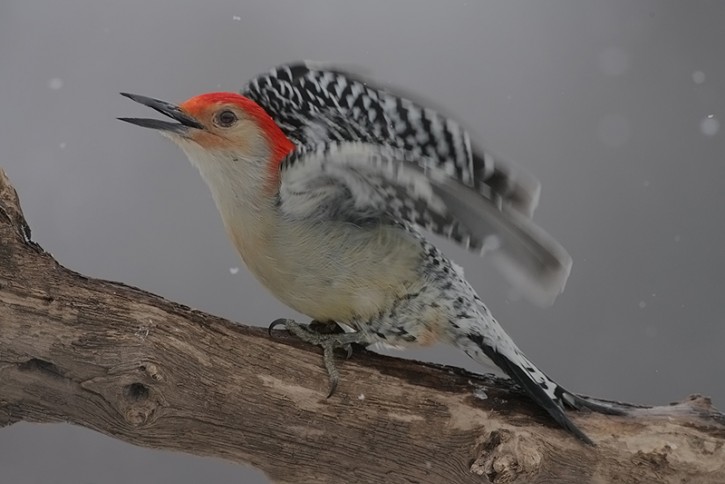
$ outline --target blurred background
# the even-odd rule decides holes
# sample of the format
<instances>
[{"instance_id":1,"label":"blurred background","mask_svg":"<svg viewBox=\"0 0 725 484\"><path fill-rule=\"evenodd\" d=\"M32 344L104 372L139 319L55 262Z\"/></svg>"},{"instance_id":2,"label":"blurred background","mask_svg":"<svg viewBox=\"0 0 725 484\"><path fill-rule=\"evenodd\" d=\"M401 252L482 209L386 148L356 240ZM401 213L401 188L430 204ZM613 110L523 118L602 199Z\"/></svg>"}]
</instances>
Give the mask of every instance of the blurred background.
<instances>
[{"instance_id":1,"label":"blurred background","mask_svg":"<svg viewBox=\"0 0 725 484\"><path fill-rule=\"evenodd\" d=\"M723 2L627 1L476 2L472 1L171 1L3 1L0 5L0 162L18 191L35 240L66 266L87 275L126 282L210 313L258 326L294 313L273 299L245 270L226 237L207 188L180 150L154 133L116 121L116 116L147 116L149 111L117 94L124 90L177 102L204 91L238 90L247 79L280 63L300 59L335 61L360 68L366 75L417 93L461 120L487 149L532 171L544 184L536 220L569 249L575 264L565 292L551 308L542 309L512 298L510 289L488 263L444 242L443 249L466 269L466 275L513 338L535 363L567 388L585 394L643 404L666 404L696 392L711 396L721 409L725 408L725 214L725 38ZM137 448L84 429L66 425L22 424L0 429L0 481L4 484L67 483L266 483L259 472L223 461ZM451 348L438 347L402 355L485 371Z\"/></svg>"}]
</instances>

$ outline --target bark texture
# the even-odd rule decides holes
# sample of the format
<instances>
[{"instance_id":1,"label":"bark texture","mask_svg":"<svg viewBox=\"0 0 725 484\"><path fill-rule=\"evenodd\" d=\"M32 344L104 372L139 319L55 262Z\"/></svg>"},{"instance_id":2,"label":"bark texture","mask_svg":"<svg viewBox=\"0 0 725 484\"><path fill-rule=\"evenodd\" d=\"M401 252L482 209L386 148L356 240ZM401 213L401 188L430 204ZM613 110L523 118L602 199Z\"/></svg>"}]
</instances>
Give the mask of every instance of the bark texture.
<instances>
[{"instance_id":1,"label":"bark texture","mask_svg":"<svg viewBox=\"0 0 725 484\"><path fill-rule=\"evenodd\" d=\"M14 190L0 169L0 428L22 420L36 422L71 422L141 446L219 457L254 466L277 482L534 483L682 482L725 483L725 419L705 397L693 396L677 404L646 409L618 403L629 415L616 417L581 412L572 418L599 446L585 446L555 426L544 413L505 380L467 373L463 370L386 357L363 351L341 365L341 384L335 396L326 400L327 382L319 351L281 333L270 338L264 329L235 324L120 283L88 278L65 268L32 241Z\"/></svg>"}]
</instances>

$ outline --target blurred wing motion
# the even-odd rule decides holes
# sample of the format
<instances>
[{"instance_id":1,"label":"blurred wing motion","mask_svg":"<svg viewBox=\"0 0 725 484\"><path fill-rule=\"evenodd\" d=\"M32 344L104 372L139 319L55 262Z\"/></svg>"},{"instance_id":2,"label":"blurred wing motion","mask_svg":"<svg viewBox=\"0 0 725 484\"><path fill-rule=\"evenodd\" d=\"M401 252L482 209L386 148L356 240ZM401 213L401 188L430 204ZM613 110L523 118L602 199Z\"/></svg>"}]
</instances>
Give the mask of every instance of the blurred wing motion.
<instances>
[{"instance_id":1,"label":"blurred wing motion","mask_svg":"<svg viewBox=\"0 0 725 484\"><path fill-rule=\"evenodd\" d=\"M467 248L491 248L492 260L533 300L543 304L552 302L563 286L569 269L569 256L553 239L532 223L530 219L512 210L503 210L479 193L449 175L432 161L411 158L409 152L384 145L356 142L322 144L312 149L300 148L283 163L280 191L280 209L289 217L342 221L363 227L372 224L397 224L404 228L418 226L456 241Z\"/></svg>"},{"instance_id":2,"label":"blurred wing motion","mask_svg":"<svg viewBox=\"0 0 725 484\"><path fill-rule=\"evenodd\" d=\"M521 169L493 158L487 153L472 147L468 132L455 121L429 108L333 68L303 62L280 66L250 81L241 93L262 106L298 147L298 153L290 157L285 169L290 170L306 156L319 161L302 163L329 167L336 163L324 154L333 151L344 152L349 161L338 163L336 170L344 166L368 177L375 176L363 163L375 165L373 158L384 156L391 165L378 175L392 185L388 189L400 192L395 176L410 177L414 186L431 193L431 198L419 197L414 201L415 211L406 209L395 216L449 238L475 252L490 254L495 265L527 298L540 304L550 304L563 289L571 267L571 258L557 242L530 220L538 201L540 187L537 180ZM353 153L357 148L369 153L377 150L378 154L368 157Z\"/></svg>"}]
</instances>

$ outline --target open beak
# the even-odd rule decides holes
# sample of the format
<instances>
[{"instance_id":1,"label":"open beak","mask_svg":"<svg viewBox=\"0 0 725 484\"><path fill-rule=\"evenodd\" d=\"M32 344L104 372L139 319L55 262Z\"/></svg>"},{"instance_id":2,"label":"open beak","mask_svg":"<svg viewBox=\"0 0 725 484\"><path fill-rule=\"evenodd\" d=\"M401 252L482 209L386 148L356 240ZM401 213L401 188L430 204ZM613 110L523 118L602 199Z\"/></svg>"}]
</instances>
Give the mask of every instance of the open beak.
<instances>
[{"instance_id":1,"label":"open beak","mask_svg":"<svg viewBox=\"0 0 725 484\"><path fill-rule=\"evenodd\" d=\"M200 129L204 129L203 125L193 117L181 110L179 106L159 100L148 97L126 93L120 93L121 95L139 103L149 107L169 117L178 122L178 123L171 122L147 118L127 118L123 117L117 119L140 126L169 132L181 135L186 135L190 128Z\"/></svg>"}]
</instances>

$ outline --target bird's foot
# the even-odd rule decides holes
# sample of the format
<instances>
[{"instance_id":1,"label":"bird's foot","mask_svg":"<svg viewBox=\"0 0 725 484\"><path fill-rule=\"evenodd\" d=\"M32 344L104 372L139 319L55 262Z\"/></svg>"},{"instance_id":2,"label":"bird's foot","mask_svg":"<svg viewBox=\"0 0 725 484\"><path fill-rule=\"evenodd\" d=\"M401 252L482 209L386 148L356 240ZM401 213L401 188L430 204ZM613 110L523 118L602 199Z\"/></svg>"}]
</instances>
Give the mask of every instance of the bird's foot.
<instances>
[{"instance_id":1,"label":"bird's foot","mask_svg":"<svg viewBox=\"0 0 725 484\"><path fill-rule=\"evenodd\" d=\"M306 326L311 331L322 335L327 334L338 334L345 333L345 329L337 323L333 321L324 321L313 320Z\"/></svg>"},{"instance_id":2,"label":"bird's foot","mask_svg":"<svg viewBox=\"0 0 725 484\"><path fill-rule=\"evenodd\" d=\"M329 378L329 391L327 398L331 397L334 393L337 387L339 380L339 373L336 367L334 359L334 350L338 348L344 349L347 353L347 358L352 357L352 344L363 344L368 343L363 336L358 332L325 334L319 331L321 324L327 324L314 321L312 325L303 325L296 322L294 320L281 318L276 320L271 323L268 329L270 336L273 329L277 326L284 326L289 332L305 342L319 346L323 349L323 359Z\"/></svg>"}]
</instances>

